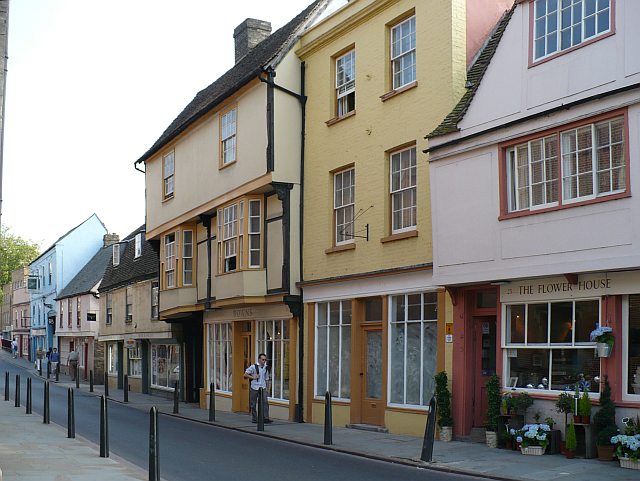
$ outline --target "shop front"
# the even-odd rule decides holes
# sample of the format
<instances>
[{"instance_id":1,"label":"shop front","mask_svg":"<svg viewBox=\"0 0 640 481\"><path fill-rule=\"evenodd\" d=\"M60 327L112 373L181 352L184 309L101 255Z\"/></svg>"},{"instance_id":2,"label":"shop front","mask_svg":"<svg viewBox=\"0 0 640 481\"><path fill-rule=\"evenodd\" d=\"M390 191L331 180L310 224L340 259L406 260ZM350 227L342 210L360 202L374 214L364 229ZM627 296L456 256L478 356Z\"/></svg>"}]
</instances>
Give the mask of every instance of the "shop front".
<instances>
[{"instance_id":1,"label":"shop front","mask_svg":"<svg viewBox=\"0 0 640 481\"><path fill-rule=\"evenodd\" d=\"M284 303L245 305L241 307L220 308L204 312L204 336L206 344L206 350L204 370L206 374L206 387L201 390L201 408L207 408L209 400L210 387L213 382L216 398L216 409L235 412L249 412L249 380L243 377L245 369L256 362L259 353L265 353L272 380L268 394L271 417L277 419L295 420L296 394L298 320Z\"/></svg>"}]
</instances>

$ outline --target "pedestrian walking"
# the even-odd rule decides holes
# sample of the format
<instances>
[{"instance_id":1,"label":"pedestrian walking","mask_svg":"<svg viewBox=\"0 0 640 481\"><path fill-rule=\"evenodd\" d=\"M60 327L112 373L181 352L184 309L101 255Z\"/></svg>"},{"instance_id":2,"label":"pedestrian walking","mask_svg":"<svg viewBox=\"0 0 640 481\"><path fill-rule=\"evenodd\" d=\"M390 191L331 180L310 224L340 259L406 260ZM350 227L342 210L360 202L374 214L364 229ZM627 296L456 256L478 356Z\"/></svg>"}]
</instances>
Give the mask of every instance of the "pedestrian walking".
<instances>
[{"instance_id":1,"label":"pedestrian walking","mask_svg":"<svg viewBox=\"0 0 640 481\"><path fill-rule=\"evenodd\" d=\"M60 360L60 354L58 353L57 348L53 348L49 361L50 361L52 367L51 372L55 372L58 368Z\"/></svg>"},{"instance_id":2,"label":"pedestrian walking","mask_svg":"<svg viewBox=\"0 0 640 481\"><path fill-rule=\"evenodd\" d=\"M13 358L17 358L18 346L16 339L14 338L11 343L12 352L13 354Z\"/></svg>"},{"instance_id":3,"label":"pedestrian walking","mask_svg":"<svg viewBox=\"0 0 640 481\"><path fill-rule=\"evenodd\" d=\"M268 394L271 381L269 368L266 363L267 358L265 353L261 353L258 357L258 363L250 366L245 370L244 377L250 380L250 404L253 423L257 423L257 404L259 396L259 389L262 388L264 413L264 423L271 423L272 421L269 417Z\"/></svg>"},{"instance_id":4,"label":"pedestrian walking","mask_svg":"<svg viewBox=\"0 0 640 481\"><path fill-rule=\"evenodd\" d=\"M77 350L71 351L68 357L68 364L72 378L73 381L75 381L77 375L78 367L78 362L79 356Z\"/></svg>"},{"instance_id":5,"label":"pedestrian walking","mask_svg":"<svg viewBox=\"0 0 640 481\"><path fill-rule=\"evenodd\" d=\"M42 362L45 356L45 354L42 348L43 347L38 347L37 351L36 352L36 358L35 369L38 370L40 369Z\"/></svg>"}]
</instances>

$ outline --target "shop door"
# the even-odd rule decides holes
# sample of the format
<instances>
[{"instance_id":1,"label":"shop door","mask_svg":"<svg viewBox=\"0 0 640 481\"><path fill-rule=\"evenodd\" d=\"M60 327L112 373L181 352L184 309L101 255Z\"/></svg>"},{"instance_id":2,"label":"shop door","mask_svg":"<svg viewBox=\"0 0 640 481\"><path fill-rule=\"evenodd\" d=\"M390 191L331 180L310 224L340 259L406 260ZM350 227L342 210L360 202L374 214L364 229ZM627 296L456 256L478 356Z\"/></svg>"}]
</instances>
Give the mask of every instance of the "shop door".
<instances>
[{"instance_id":1,"label":"shop door","mask_svg":"<svg viewBox=\"0 0 640 481\"><path fill-rule=\"evenodd\" d=\"M476 372L474 377L475 381L474 398L474 427L484 427L486 424L486 417L488 402L486 388L486 384L490 377L496 373L496 320L494 316L474 318L474 343L475 349L474 364Z\"/></svg>"},{"instance_id":2,"label":"shop door","mask_svg":"<svg viewBox=\"0 0 640 481\"><path fill-rule=\"evenodd\" d=\"M249 331L241 334L242 370L244 375L244 370L251 365L255 363L254 359L252 345L253 347L252 335ZM250 383L250 379L246 379L242 375L241 382L240 411L243 412L250 412L249 395Z\"/></svg>"},{"instance_id":3,"label":"shop door","mask_svg":"<svg viewBox=\"0 0 640 481\"><path fill-rule=\"evenodd\" d=\"M363 423L382 426L384 422L383 381L382 371L383 373L382 330L381 326L366 326L361 329L362 355L361 363L362 369L361 375L362 383L362 403L361 410Z\"/></svg>"}]
</instances>

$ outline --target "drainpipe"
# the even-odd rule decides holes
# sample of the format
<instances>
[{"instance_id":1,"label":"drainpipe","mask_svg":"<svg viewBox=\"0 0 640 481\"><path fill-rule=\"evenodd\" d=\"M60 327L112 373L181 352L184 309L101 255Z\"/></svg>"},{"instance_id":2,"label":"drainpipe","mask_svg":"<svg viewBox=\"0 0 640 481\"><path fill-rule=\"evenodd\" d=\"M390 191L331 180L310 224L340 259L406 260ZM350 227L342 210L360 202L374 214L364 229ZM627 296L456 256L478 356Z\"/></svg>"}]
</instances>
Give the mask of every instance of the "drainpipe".
<instances>
[{"instance_id":1,"label":"drainpipe","mask_svg":"<svg viewBox=\"0 0 640 481\"><path fill-rule=\"evenodd\" d=\"M275 121L274 106L274 84L275 72L272 68L268 68L266 72L267 74L267 130L268 142L266 155L267 157L267 172L274 172L274 155L275 151L274 146L274 125Z\"/></svg>"}]
</instances>

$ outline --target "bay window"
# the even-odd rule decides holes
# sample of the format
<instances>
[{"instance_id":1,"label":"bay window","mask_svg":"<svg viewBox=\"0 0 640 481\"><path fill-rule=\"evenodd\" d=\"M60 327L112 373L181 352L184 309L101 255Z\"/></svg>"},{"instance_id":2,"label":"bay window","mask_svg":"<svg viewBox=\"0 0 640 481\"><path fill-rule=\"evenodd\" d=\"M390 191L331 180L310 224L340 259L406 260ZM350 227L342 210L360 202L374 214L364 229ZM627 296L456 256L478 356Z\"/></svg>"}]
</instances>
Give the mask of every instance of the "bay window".
<instances>
[{"instance_id":1,"label":"bay window","mask_svg":"<svg viewBox=\"0 0 640 481\"><path fill-rule=\"evenodd\" d=\"M220 208L217 213L218 229L218 274L240 271L248 268L253 269L262 267L262 227L263 217L261 200L249 197Z\"/></svg>"},{"instance_id":2,"label":"bay window","mask_svg":"<svg viewBox=\"0 0 640 481\"><path fill-rule=\"evenodd\" d=\"M175 250L175 233L165 235L164 250L164 271L165 287L170 288L175 287L175 265L176 261Z\"/></svg>"},{"instance_id":3,"label":"bay window","mask_svg":"<svg viewBox=\"0 0 640 481\"><path fill-rule=\"evenodd\" d=\"M600 325L600 299L589 299L505 305L505 316L504 344L507 358L505 383L506 387L561 391L574 389L575 383L582 381L593 391L599 390L598 382L594 382L594 378L600 375L600 363L595 352L594 343L590 341L590 332Z\"/></svg>"},{"instance_id":4,"label":"bay window","mask_svg":"<svg viewBox=\"0 0 640 481\"><path fill-rule=\"evenodd\" d=\"M390 310L389 343L390 363L389 402L393 404L420 406L428 406L434 391L434 376L436 372L437 330L437 293L433 292L408 294L390 296Z\"/></svg>"},{"instance_id":5,"label":"bay window","mask_svg":"<svg viewBox=\"0 0 640 481\"><path fill-rule=\"evenodd\" d=\"M209 324L209 376L210 382L214 383L216 391L221 391L231 393L232 389L232 363L233 359L232 350L233 333L231 321L224 323Z\"/></svg>"},{"instance_id":6,"label":"bay window","mask_svg":"<svg viewBox=\"0 0 640 481\"><path fill-rule=\"evenodd\" d=\"M183 230L182 261L182 266L183 270L182 275L182 285L193 285L193 231L189 230Z\"/></svg>"},{"instance_id":7,"label":"bay window","mask_svg":"<svg viewBox=\"0 0 640 481\"><path fill-rule=\"evenodd\" d=\"M350 300L319 303L316 305L315 378L315 396L324 397L327 391L331 392L332 396L339 399L350 399L351 337L352 312Z\"/></svg>"},{"instance_id":8,"label":"bay window","mask_svg":"<svg viewBox=\"0 0 640 481\"><path fill-rule=\"evenodd\" d=\"M261 201L257 200L249 200L249 222L248 226L249 244L249 268L257 268L261 267Z\"/></svg>"},{"instance_id":9,"label":"bay window","mask_svg":"<svg viewBox=\"0 0 640 481\"><path fill-rule=\"evenodd\" d=\"M290 390L289 375L290 363L291 361L289 347L290 343L289 334L289 320L268 320L266 321L257 321L257 349L258 353L265 353L267 357L267 364L270 368L271 384L271 389L267 396L275 399L284 400L289 400Z\"/></svg>"}]
</instances>

